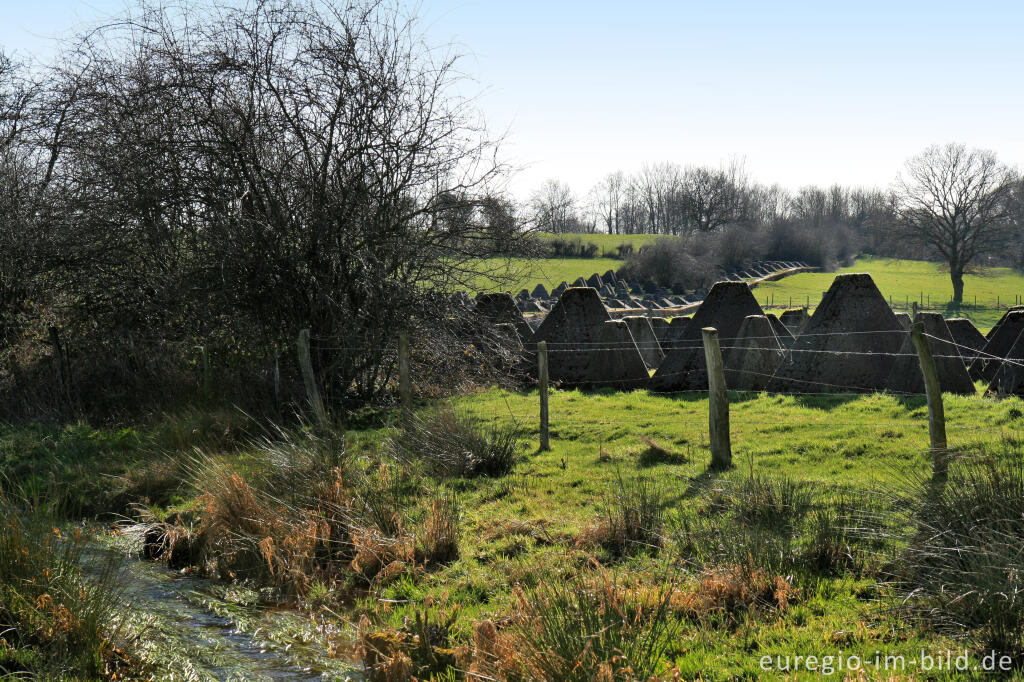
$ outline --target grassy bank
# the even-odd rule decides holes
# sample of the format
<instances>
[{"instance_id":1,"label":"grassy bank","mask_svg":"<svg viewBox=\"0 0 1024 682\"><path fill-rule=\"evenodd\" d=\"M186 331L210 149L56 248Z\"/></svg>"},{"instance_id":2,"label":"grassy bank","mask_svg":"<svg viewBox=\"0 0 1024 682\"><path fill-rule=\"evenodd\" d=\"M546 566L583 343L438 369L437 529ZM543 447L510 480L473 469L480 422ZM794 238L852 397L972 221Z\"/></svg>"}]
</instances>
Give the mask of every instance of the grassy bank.
<instances>
[{"instance_id":1,"label":"grassy bank","mask_svg":"<svg viewBox=\"0 0 1024 682\"><path fill-rule=\"evenodd\" d=\"M91 577L84 574L82 559L89 537L81 528L67 529L46 505L29 495L8 490L0 492L0 653L0 679L88 680L125 678L145 672L133 652L133 645L126 633L123 607L118 597L118 577L111 567L101 567Z\"/></svg>"},{"instance_id":2,"label":"grassy bank","mask_svg":"<svg viewBox=\"0 0 1024 682\"><path fill-rule=\"evenodd\" d=\"M144 471L168 471L160 502L149 496L144 520L168 531L151 553L177 566L216 578L269 585L302 599L323 623L329 650L349 651L348 638L359 636L363 658L392 680L405 670L426 679L451 665L504 679L585 679L653 672L711 679L763 677L762 657L839 653L873 659L876 651L909 659L950 649L979 655L994 638L981 614L959 635L937 621L896 607L899 588L894 577L913 543L915 484L929 469L927 415L923 397L732 395L733 471L708 472L706 397L555 390L551 402L552 451L536 452L537 394L490 390L421 409L407 427L387 415L341 437L291 430L266 438L222 438L224 419L198 424L179 442L169 435L183 430L157 423L122 434L95 429L85 441L97 444L94 462L116 453L127 461L125 479ZM947 396L949 440L973 471L1018 457L1024 410L1022 401ZM18 427L0 433L8 454L37 440L56 458L73 456L78 436ZM84 467L76 485L93 491L112 484L122 497L125 485ZM919 678L952 679L953 673L932 671ZM613 653L629 644L628 665ZM361 623L356 634L343 621ZM946 518L932 510L929 523Z\"/></svg>"}]
</instances>

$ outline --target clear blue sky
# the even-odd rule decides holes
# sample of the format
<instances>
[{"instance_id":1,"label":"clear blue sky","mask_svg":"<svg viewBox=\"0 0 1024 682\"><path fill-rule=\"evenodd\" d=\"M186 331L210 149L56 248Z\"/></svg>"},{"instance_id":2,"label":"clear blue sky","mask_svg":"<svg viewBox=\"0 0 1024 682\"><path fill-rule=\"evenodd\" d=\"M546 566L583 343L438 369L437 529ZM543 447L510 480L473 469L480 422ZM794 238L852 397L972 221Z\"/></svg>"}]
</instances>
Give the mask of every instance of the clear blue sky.
<instances>
[{"instance_id":1,"label":"clear blue sky","mask_svg":"<svg viewBox=\"0 0 1024 682\"><path fill-rule=\"evenodd\" d=\"M740 156L755 179L795 188L805 184L887 185L906 158L929 144L956 141L995 150L1006 163L1024 166L1024 2L852 1L565 2L530 0L423 0L415 8L433 42L453 42L468 56L462 66L481 86L480 105L494 130L508 129L507 156L527 168L513 181L512 189L523 196L547 177L563 179L581 194L610 170L634 171L645 161L716 165ZM0 45L23 53L52 54L54 37L125 7L125 0L4 0L0 16Z\"/></svg>"}]
</instances>

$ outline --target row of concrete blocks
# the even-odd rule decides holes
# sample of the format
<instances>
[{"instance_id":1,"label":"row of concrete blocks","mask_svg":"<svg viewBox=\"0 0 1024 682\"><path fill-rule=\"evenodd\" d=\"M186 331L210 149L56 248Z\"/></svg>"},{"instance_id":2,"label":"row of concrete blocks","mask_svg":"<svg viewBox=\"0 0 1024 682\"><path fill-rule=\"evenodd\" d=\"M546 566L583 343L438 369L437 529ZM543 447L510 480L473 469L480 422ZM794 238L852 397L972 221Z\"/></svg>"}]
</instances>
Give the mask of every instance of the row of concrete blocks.
<instances>
[{"instance_id":1,"label":"row of concrete blocks","mask_svg":"<svg viewBox=\"0 0 1024 682\"><path fill-rule=\"evenodd\" d=\"M594 288L569 288L535 330L526 323L509 296L505 295L505 321L518 316L517 328L528 351L541 339L549 344L551 378L565 386L643 388L659 392L707 390L701 329L712 326L719 331L730 389L792 393L836 393L886 391L915 394L923 392L924 386L915 352L909 337L909 316L893 313L868 274L838 275L812 317L802 308L784 312L779 318L765 314L744 282L717 282L691 318L671 320L638 316L612 321ZM975 393L974 380L984 380L992 390L1002 393L1024 392L1024 337L1024 310L1012 308L986 339L967 319L944 320L938 313L919 313L936 356L943 390L963 394Z\"/></svg>"}]
</instances>

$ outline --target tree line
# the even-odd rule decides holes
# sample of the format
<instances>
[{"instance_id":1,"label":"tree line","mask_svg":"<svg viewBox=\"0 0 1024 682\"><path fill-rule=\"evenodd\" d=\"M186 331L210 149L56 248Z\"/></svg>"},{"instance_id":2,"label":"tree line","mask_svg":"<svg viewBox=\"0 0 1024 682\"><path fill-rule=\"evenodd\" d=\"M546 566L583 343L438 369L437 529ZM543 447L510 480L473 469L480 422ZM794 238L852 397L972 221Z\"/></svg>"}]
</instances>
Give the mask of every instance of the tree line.
<instances>
[{"instance_id":1,"label":"tree line","mask_svg":"<svg viewBox=\"0 0 1024 682\"><path fill-rule=\"evenodd\" d=\"M962 301L964 271L979 264L1024 267L1024 253L1020 238L1024 232L1024 181L1017 171L1000 162L994 153L957 144L930 147L909 160L895 182L888 188L825 187L807 186L793 192L776 185L763 185L752 181L739 162L716 168L669 163L647 164L631 176L619 171L608 174L580 200L564 182L549 179L529 197L528 211L539 230L556 233L656 234L689 237L695 250L707 252L708 244L717 243L727 252L717 254L719 262L689 268L695 272L706 270L708 265L741 265L744 259L771 257L801 259L829 268L858 253L941 260L949 266L954 301ZM746 243L729 254L726 241L712 237L727 232ZM660 278L668 277L666 263L662 263ZM676 272L681 282L688 273Z\"/></svg>"}]
</instances>

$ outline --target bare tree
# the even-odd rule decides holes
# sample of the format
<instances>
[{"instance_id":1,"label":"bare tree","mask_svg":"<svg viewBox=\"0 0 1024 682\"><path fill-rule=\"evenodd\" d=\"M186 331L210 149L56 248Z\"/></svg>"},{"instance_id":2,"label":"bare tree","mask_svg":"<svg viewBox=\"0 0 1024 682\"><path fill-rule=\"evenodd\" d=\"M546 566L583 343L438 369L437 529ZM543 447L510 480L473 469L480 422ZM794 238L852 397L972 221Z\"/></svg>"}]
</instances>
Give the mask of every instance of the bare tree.
<instances>
[{"instance_id":1,"label":"bare tree","mask_svg":"<svg viewBox=\"0 0 1024 682\"><path fill-rule=\"evenodd\" d=\"M626 177L622 171L616 171L609 174L591 189L591 202L594 210L608 234L621 234L623 226L621 225L620 214L625 197Z\"/></svg>"},{"instance_id":2,"label":"bare tree","mask_svg":"<svg viewBox=\"0 0 1024 682\"><path fill-rule=\"evenodd\" d=\"M900 221L908 235L936 250L948 263L953 289L953 302L962 303L964 285L963 276L966 268L980 256L999 247L1005 235L1009 220L1005 198L1015 177L1015 172L999 162L995 154L989 150L970 149L961 144L949 144L942 146L932 146L907 161L905 169L895 184L900 206Z\"/></svg>"},{"instance_id":3,"label":"bare tree","mask_svg":"<svg viewBox=\"0 0 1024 682\"><path fill-rule=\"evenodd\" d=\"M686 170L683 180L683 203L685 219L690 232L711 232L729 224L744 222L748 183L742 164L734 162L725 168L715 169L703 167L691 167Z\"/></svg>"},{"instance_id":4,"label":"bare tree","mask_svg":"<svg viewBox=\"0 0 1024 682\"><path fill-rule=\"evenodd\" d=\"M578 215L577 199L569 186L557 179L548 179L531 195L530 204L534 222L538 231L554 233L580 232L582 224Z\"/></svg>"},{"instance_id":5,"label":"bare tree","mask_svg":"<svg viewBox=\"0 0 1024 682\"><path fill-rule=\"evenodd\" d=\"M314 361L325 394L371 396L388 384L396 333L409 325L438 330L447 318L443 294L472 285L494 242L477 219L485 196L504 178L504 168L471 100L458 93L457 54L427 44L414 19L392 5L374 0L337 3L327 0L210 1L166 4L141 2L120 20L84 34L44 77L49 105L39 127L57 141L41 166L60 202L52 214L47 281L59 293L68 316L83 337L100 328L111 344L131 332L176 342L242 348L233 361L253 369L291 346L300 328L312 329Z\"/></svg>"}]
</instances>

